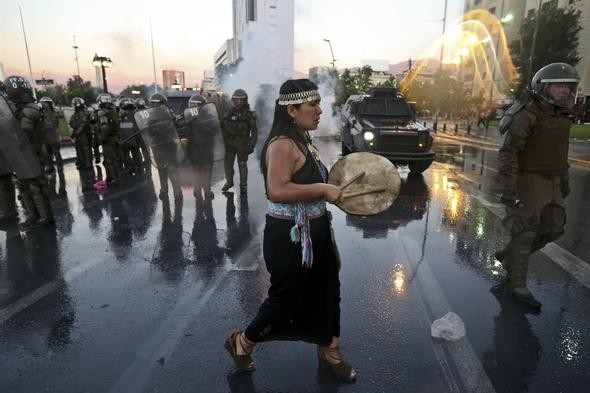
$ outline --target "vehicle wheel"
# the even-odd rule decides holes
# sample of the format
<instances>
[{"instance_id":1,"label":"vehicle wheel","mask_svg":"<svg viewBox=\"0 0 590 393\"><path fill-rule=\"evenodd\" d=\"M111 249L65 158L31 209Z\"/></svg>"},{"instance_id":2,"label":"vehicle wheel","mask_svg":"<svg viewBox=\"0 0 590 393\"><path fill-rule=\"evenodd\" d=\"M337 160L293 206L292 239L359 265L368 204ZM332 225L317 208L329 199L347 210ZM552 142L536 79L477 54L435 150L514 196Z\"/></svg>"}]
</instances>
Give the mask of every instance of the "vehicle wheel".
<instances>
[{"instance_id":1,"label":"vehicle wheel","mask_svg":"<svg viewBox=\"0 0 590 393\"><path fill-rule=\"evenodd\" d=\"M419 161L415 162L409 163L409 169L411 173L421 173L423 172L431 165L432 161Z\"/></svg>"},{"instance_id":2,"label":"vehicle wheel","mask_svg":"<svg viewBox=\"0 0 590 393\"><path fill-rule=\"evenodd\" d=\"M343 142L341 143L342 147L342 156L345 156L351 153L351 152L347 145Z\"/></svg>"}]
</instances>

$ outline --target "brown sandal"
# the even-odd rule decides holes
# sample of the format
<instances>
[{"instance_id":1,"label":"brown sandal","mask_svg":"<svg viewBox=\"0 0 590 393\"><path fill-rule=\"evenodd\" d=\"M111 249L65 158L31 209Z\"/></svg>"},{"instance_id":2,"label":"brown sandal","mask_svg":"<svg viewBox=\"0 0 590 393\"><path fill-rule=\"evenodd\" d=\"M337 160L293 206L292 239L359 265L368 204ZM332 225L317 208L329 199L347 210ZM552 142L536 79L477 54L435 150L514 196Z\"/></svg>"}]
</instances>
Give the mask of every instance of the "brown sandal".
<instances>
[{"instance_id":1,"label":"brown sandal","mask_svg":"<svg viewBox=\"0 0 590 393\"><path fill-rule=\"evenodd\" d=\"M241 355L237 354L237 343L238 337L241 331L237 330L232 330L229 334L225 341L224 346L230 354L238 368L244 371L250 372L255 370L254 364L250 354Z\"/></svg>"},{"instance_id":2,"label":"brown sandal","mask_svg":"<svg viewBox=\"0 0 590 393\"><path fill-rule=\"evenodd\" d=\"M331 363L326 359L321 347L318 346L318 351L317 351L319 367L328 368L335 374L335 376L339 379L344 382L349 383L353 383L356 381L357 377L356 371L345 361L343 360L336 364Z\"/></svg>"}]
</instances>

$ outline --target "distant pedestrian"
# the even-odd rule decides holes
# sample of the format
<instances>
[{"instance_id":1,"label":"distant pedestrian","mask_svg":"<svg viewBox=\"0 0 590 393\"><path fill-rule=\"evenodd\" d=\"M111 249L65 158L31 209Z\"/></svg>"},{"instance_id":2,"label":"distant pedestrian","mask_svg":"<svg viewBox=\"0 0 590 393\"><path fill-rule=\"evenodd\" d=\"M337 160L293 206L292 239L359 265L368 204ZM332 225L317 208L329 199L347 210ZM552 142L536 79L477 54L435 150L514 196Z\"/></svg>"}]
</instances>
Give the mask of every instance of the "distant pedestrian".
<instances>
[{"instance_id":1,"label":"distant pedestrian","mask_svg":"<svg viewBox=\"0 0 590 393\"><path fill-rule=\"evenodd\" d=\"M578 124L584 123L585 119L586 109L584 103L580 103L577 108L575 114L575 123Z\"/></svg>"}]
</instances>

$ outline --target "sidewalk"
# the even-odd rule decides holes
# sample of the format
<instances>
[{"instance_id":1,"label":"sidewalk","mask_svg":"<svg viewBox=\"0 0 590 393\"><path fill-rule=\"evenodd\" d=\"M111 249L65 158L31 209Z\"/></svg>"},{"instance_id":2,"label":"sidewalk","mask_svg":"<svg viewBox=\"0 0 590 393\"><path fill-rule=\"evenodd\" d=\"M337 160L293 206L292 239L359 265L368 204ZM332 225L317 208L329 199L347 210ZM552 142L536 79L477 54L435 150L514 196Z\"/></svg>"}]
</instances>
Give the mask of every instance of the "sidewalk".
<instances>
[{"instance_id":1,"label":"sidewalk","mask_svg":"<svg viewBox=\"0 0 590 393\"><path fill-rule=\"evenodd\" d=\"M491 126L488 128L482 128L472 125L470 128L463 123L459 124L452 120L439 120L437 131L432 133L433 137L438 138L443 138L455 140L468 141L489 148L498 149L501 143L502 138L496 126ZM590 168L590 141L570 139L569 152L569 163ZM433 119L420 119L420 122L432 130L433 126ZM446 131L444 128L446 123Z\"/></svg>"}]
</instances>

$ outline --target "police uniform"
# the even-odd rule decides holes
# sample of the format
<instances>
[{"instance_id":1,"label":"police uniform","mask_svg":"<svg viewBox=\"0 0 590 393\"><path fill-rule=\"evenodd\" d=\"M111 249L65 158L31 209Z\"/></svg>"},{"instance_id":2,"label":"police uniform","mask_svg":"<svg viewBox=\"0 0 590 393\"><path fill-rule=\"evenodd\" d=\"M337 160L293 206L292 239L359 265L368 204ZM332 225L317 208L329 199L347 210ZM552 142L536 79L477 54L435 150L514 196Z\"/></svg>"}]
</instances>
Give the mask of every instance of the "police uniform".
<instances>
[{"instance_id":1,"label":"police uniform","mask_svg":"<svg viewBox=\"0 0 590 393\"><path fill-rule=\"evenodd\" d=\"M136 174L141 173L143 170L142 160L138 142L139 136L135 136L123 144L121 147L123 154L123 162L126 167L126 172L132 172ZM126 123L132 126L131 132L136 134L138 129L134 117L134 110L122 108L119 113L121 128Z\"/></svg>"},{"instance_id":2,"label":"police uniform","mask_svg":"<svg viewBox=\"0 0 590 393\"><path fill-rule=\"evenodd\" d=\"M53 213L48 199L47 184L44 176L39 176L34 178L23 179L19 178L17 182L19 192L19 196L23 206L28 224L42 224L46 225L54 223ZM40 162L45 162L46 156L44 147L45 133L43 122L42 114L37 104L33 103L28 103L16 110L15 117L21 128L25 133L36 155Z\"/></svg>"},{"instance_id":3,"label":"police uniform","mask_svg":"<svg viewBox=\"0 0 590 393\"><path fill-rule=\"evenodd\" d=\"M518 300L534 308L541 308L541 303L533 297L526 285L529 260L529 256L563 234L566 218L564 199L569 193L568 157L570 122L567 117L571 112L568 108L542 93L548 87L543 85L562 83L569 80L566 75L546 73L542 68L540 76L533 79L533 100L519 109L508 122L501 122L500 130L505 132L503 141L499 154L499 172L502 178L503 193L502 201L506 206L506 216L503 221L504 226L510 233L511 237L506 249L496 254L497 258L501 260L507 271L509 289Z\"/></svg>"},{"instance_id":4,"label":"police uniform","mask_svg":"<svg viewBox=\"0 0 590 393\"><path fill-rule=\"evenodd\" d=\"M97 113L97 120L100 139L103 148L104 164L107 174L106 179L109 184L117 184L120 179L119 129L119 118L115 108L111 105L102 103Z\"/></svg>"},{"instance_id":5,"label":"police uniform","mask_svg":"<svg viewBox=\"0 0 590 393\"><path fill-rule=\"evenodd\" d=\"M88 168L92 167L92 157L91 146L92 134L90 120L90 114L86 111L84 107L76 108L75 112L70 119L69 125L72 129L72 138L74 138L77 157L76 166L80 168Z\"/></svg>"},{"instance_id":6,"label":"police uniform","mask_svg":"<svg viewBox=\"0 0 590 393\"><path fill-rule=\"evenodd\" d=\"M63 161L61 156L60 149L59 121L58 117L53 107L53 101L45 96L40 101L42 105L42 109L45 131L45 140L44 142L47 153L46 160L46 167L51 170L53 170L54 160L58 171L63 172Z\"/></svg>"},{"instance_id":7,"label":"police uniform","mask_svg":"<svg viewBox=\"0 0 590 393\"><path fill-rule=\"evenodd\" d=\"M232 107L226 114L223 119L222 130L225 149L224 166L226 179L226 183L223 188L224 192L233 186L234 168L234 163L237 155L238 166L240 178L240 189L242 193L247 193L247 183L248 169L247 165L248 155L252 153L256 144L257 138L257 130L256 115L252 110L251 112L247 103L238 108Z\"/></svg>"}]
</instances>

